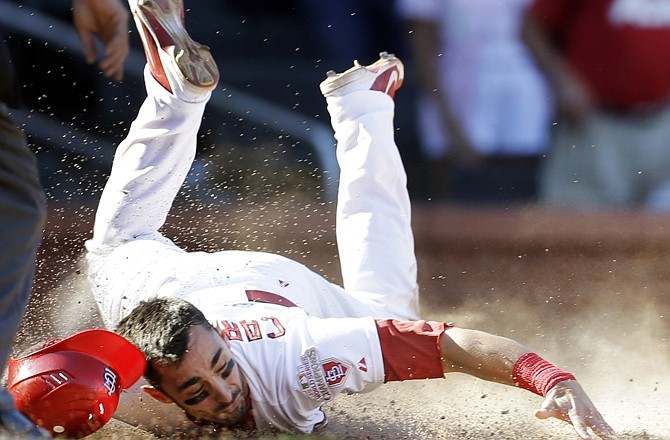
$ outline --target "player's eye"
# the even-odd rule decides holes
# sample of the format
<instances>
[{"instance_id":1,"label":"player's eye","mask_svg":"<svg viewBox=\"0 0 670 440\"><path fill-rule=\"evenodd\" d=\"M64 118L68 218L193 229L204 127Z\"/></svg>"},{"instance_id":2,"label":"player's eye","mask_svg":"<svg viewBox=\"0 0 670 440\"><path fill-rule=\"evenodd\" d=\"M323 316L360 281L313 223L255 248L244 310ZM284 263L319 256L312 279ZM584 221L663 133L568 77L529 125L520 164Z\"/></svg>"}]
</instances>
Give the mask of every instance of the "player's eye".
<instances>
[{"instance_id":1,"label":"player's eye","mask_svg":"<svg viewBox=\"0 0 670 440\"><path fill-rule=\"evenodd\" d=\"M232 372L232 369L235 367L236 363L233 359L231 359L226 363L224 364L219 368L215 370L215 374L216 374L220 375L223 379L227 379Z\"/></svg>"},{"instance_id":2,"label":"player's eye","mask_svg":"<svg viewBox=\"0 0 670 440\"><path fill-rule=\"evenodd\" d=\"M209 392L203 387L201 387L197 392L196 390L196 395L184 401L184 404L187 405L191 406L200 403L208 397L209 397Z\"/></svg>"},{"instance_id":3,"label":"player's eye","mask_svg":"<svg viewBox=\"0 0 670 440\"><path fill-rule=\"evenodd\" d=\"M236 363L233 359L230 359L221 373L221 376L224 380L228 378L232 372L232 369L235 367Z\"/></svg>"}]
</instances>

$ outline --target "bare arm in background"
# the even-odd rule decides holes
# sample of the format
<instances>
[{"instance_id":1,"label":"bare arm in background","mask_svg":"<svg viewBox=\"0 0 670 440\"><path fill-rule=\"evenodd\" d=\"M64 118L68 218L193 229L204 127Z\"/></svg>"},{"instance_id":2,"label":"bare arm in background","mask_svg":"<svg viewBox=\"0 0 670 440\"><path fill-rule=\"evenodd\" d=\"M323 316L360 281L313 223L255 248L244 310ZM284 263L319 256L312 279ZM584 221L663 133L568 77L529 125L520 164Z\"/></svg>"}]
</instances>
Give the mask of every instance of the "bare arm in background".
<instances>
[{"instance_id":1,"label":"bare arm in background","mask_svg":"<svg viewBox=\"0 0 670 440\"><path fill-rule=\"evenodd\" d=\"M98 66L105 76L120 81L123 77L123 64L129 53L129 43L128 26L129 14L120 0L73 0L72 4L74 25L79 35L87 62L91 64L95 62L97 58L95 43L95 35L99 37L104 46L104 52Z\"/></svg>"},{"instance_id":2,"label":"bare arm in background","mask_svg":"<svg viewBox=\"0 0 670 440\"><path fill-rule=\"evenodd\" d=\"M426 95L435 97L437 103L440 119L448 134L451 153L456 162L466 165L475 166L479 161L479 155L472 145L455 115L446 90L443 89L440 79L440 69L438 65L440 56L448 56L448 54L440 54L439 35L439 28L436 22L422 20L409 20L408 25L412 32L412 37L410 41L415 59L421 88Z\"/></svg>"},{"instance_id":3,"label":"bare arm in background","mask_svg":"<svg viewBox=\"0 0 670 440\"><path fill-rule=\"evenodd\" d=\"M559 115L571 124L580 125L593 110L594 104L591 94L587 86L572 68L565 61L554 44L549 32L542 23L530 14L526 14L522 26L522 39L528 48L538 67L543 73L554 91Z\"/></svg>"}]
</instances>

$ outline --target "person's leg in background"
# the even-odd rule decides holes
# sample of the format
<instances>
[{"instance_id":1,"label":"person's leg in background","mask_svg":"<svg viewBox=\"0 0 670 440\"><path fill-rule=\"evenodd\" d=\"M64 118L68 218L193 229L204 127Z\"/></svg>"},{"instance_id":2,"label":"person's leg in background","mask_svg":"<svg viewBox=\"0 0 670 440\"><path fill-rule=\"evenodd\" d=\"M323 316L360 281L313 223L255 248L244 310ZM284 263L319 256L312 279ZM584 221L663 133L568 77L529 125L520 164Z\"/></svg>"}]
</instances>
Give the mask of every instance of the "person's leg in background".
<instances>
[{"instance_id":1,"label":"person's leg in background","mask_svg":"<svg viewBox=\"0 0 670 440\"><path fill-rule=\"evenodd\" d=\"M5 104L0 103L0 377L4 374L13 340L26 308L30 294L36 266L35 260L46 217L46 198L39 177L36 158L28 146L24 135L9 116ZM34 427L15 410L12 399L4 388L0 388L0 436L4 430L11 433L22 432L38 435Z\"/></svg>"}]
</instances>

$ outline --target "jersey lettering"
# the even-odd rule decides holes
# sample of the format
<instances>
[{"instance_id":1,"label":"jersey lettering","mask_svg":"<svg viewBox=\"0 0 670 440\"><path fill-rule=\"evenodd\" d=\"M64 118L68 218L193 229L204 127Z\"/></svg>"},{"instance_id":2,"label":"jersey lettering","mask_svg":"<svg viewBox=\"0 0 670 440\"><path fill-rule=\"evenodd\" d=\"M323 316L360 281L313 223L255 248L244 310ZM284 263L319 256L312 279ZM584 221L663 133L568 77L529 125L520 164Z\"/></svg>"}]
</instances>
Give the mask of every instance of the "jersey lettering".
<instances>
[{"instance_id":1,"label":"jersey lettering","mask_svg":"<svg viewBox=\"0 0 670 440\"><path fill-rule=\"evenodd\" d=\"M264 317L260 319L266 321L270 319L273 323L277 331L268 333L267 336L272 339L278 338L285 335L285 329L284 327L277 318L273 317Z\"/></svg>"},{"instance_id":2,"label":"jersey lettering","mask_svg":"<svg viewBox=\"0 0 670 440\"><path fill-rule=\"evenodd\" d=\"M260 324L257 320L243 320L238 323L225 320L217 321L215 327L221 336L232 341L246 341L251 342L263 339L265 337L275 339L284 336L286 332L285 328L278 318L274 317L261 317L260 320L270 322L273 326L267 333L263 334Z\"/></svg>"},{"instance_id":3,"label":"jersey lettering","mask_svg":"<svg viewBox=\"0 0 670 440\"><path fill-rule=\"evenodd\" d=\"M255 319L249 322L245 320L239 322L240 324L245 331L248 340L251 341L262 339L262 336L259 324Z\"/></svg>"},{"instance_id":4,"label":"jersey lettering","mask_svg":"<svg viewBox=\"0 0 670 440\"><path fill-rule=\"evenodd\" d=\"M236 323L232 323L226 320L224 321L218 321L216 327L220 334L229 340L234 341L243 341L242 333Z\"/></svg>"}]
</instances>

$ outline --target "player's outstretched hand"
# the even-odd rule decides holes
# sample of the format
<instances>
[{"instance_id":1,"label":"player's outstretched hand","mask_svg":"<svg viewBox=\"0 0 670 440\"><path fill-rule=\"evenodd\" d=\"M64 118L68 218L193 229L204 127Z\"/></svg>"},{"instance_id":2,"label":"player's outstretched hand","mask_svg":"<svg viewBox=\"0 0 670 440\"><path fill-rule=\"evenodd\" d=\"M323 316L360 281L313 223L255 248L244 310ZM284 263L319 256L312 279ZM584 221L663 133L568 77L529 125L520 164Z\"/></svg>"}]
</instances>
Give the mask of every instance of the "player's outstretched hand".
<instances>
[{"instance_id":1,"label":"player's outstretched hand","mask_svg":"<svg viewBox=\"0 0 670 440\"><path fill-rule=\"evenodd\" d=\"M120 81L123 76L123 64L129 53L129 40L128 29L129 14L120 0L73 0L73 21L80 38L87 63L94 63L97 57L95 43L95 35L99 37L104 45L104 54L99 63L99 67L105 76Z\"/></svg>"},{"instance_id":2,"label":"player's outstretched hand","mask_svg":"<svg viewBox=\"0 0 670 440\"><path fill-rule=\"evenodd\" d=\"M569 380L560 382L553 388L548 393L540 409L535 412L535 416L541 419L545 419L553 417L567 422L571 424L581 439L592 439L587 429L590 428L601 438L608 439L617 439L616 433L605 421L578 382L574 380Z\"/></svg>"}]
</instances>

